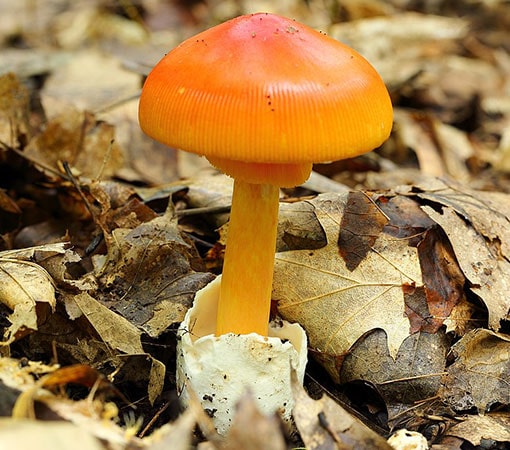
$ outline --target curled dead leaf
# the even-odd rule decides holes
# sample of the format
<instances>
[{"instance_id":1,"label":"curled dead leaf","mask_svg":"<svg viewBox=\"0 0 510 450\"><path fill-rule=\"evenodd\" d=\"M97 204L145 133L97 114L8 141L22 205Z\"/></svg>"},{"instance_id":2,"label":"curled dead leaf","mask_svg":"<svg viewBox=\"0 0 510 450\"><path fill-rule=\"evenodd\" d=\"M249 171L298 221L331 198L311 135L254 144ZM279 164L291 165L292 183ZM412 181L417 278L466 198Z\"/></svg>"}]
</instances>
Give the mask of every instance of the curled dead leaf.
<instances>
[{"instance_id":1,"label":"curled dead leaf","mask_svg":"<svg viewBox=\"0 0 510 450\"><path fill-rule=\"evenodd\" d=\"M54 309L56 304L55 291L55 281L45 268L39 263L55 254L66 255L65 243L58 243L39 246L25 249L0 252L0 301L13 312L7 318L11 324L4 332L4 345L11 343L17 338L31 330L37 330L39 324L43 322L49 311Z\"/></svg>"}]
</instances>

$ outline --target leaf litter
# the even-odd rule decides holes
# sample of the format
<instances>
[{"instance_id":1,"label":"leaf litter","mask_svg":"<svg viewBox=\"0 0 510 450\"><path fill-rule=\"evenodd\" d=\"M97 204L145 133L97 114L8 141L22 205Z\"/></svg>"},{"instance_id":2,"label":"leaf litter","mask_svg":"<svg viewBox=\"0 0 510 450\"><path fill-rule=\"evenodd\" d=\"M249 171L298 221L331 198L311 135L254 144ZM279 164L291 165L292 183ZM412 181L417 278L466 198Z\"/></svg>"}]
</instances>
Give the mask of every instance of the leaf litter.
<instances>
[{"instance_id":1,"label":"leaf litter","mask_svg":"<svg viewBox=\"0 0 510 450\"><path fill-rule=\"evenodd\" d=\"M508 10L504 2L459 2L448 7L441 2L410 9L405 2L341 2L336 10L322 2L297 0L276 5L277 12L313 25L361 51L383 75L395 104L395 126L391 139L376 152L348 161L316 166L317 173L305 186L282 193L272 313L300 322L308 332L311 354L320 365L310 365L309 376L317 381L324 398L315 401L296 387L296 430L283 434L276 418L258 416L248 395L242 402L231 435L219 439L197 402L180 413L173 379L175 329L198 289L220 272L232 181L204 169L204 162L152 142L140 132L136 118L136 96L149 67L187 35L241 12L228 2L216 2L192 9L186 2L123 2L119 5L77 4L70 8L57 0L32 10L0 0L0 33L3 56L0 66L0 320L3 342L0 364L0 410L4 416L34 404L38 422L4 418L0 427L1 442L36 432L50 443L75 441L81 431L85 448L187 448L198 444L204 448L277 448L304 445L308 448L364 448L372 428L385 437L399 429L391 444L413 432L424 433L431 448L504 447L509 439L508 357L510 226L508 167ZM342 407L348 404L363 415L365 425L344 425L354 419ZM57 413L62 421L34 432L39 422ZM79 380L86 374L95 374L86 387ZM62 385L36 384L55 377Z\"/></svg>"}]
</instances>

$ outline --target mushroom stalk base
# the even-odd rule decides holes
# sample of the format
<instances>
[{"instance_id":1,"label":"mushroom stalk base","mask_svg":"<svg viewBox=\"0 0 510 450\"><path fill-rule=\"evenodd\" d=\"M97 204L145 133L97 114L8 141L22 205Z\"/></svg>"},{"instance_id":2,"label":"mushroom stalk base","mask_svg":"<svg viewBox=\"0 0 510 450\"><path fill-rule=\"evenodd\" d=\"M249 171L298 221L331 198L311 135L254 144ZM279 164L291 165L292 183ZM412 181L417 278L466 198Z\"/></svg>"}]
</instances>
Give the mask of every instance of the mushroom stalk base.
<instances>
[{"instance_id":1,"label":"mushroom stalk base","mask_svg":"<svg viewBox=\"0 0 510 450\"><path fill-rule=\"evenodd\" d=\"M189 309L178 331L179 338L177 352L177 387L183 403L187 404L189 400L189 388L197 395L204 409L211 413L217 431L221 434L226 434L234 418L236 403L248 388L262 413L269 414L278 412L285 421L289 421L294 404L291 388L291 371L296 370L298 379L302 384L307 360L307 339L303 328L298 324L291 324L287 322L269 324L268 338L254 333L243 335L230 333L215 337L215 322L221 282L220 276L196 294L193 307Z\"/></svg>"}]
</instances>

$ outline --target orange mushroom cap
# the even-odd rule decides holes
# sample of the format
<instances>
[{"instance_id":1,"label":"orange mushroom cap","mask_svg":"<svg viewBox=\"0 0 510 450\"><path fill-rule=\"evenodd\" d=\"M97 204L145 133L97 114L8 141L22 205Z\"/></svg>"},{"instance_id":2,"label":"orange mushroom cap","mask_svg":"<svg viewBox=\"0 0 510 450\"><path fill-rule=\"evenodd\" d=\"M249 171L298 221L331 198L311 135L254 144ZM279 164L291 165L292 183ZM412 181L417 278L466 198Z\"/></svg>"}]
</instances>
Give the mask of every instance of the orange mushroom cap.
<instances>
[{"instance_id":1,"label":"orange mushroom cap","mask_svg":"<svg viewBox=\"0 0 510 450\"><path fill-rule=\"evenodd\" d=\"M389 95L383 81L373 67L354 50L331 38L291 19L267 13L258 13L238 17L207 30L185 41L167 54L153 69L146 80L140 100L139 113L140 124L145 133L167 145L207 156L210 161L230 175L245 177L248 182L272 183L281 186L297 184L308 177L312 163L349 158L372 150L387 139L391 130L393 114Z\"/></svg>"}]
</instances>

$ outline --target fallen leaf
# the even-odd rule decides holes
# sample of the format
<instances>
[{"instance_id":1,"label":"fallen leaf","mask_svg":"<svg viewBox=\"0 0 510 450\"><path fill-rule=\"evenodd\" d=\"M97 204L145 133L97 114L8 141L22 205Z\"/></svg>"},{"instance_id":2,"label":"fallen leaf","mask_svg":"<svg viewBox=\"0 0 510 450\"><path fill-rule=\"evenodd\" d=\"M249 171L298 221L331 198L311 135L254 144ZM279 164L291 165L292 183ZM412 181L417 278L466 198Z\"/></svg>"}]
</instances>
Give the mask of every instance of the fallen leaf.
<instances>
[{"instance_id":1,"label":"fallen leaf","mask_svg":"<svg viewBox=\"0 0 510 450\"><path fill-rule=\"evenodd\" d=\"M280 205L278 222L277 243L277 251L282 252L292 250L316 249L324 247L327 242L325 232L316 215L312 204L305 202L299 202L289 204L283 203Z\"/></svg>"},{"instance_id":2,"label":"fallen leaf","mask_svg":"<svg viewBox=\"0 0 510 450\"><path fill-rule=\"evenodd\" d=\"M148 35L146 29L139 20L130 20L131 14L125 13L128 17L114 12L115 8L102 7L94 3L85 3L66 10L62 13L56 15L53 19L51 28L54 32L54 38L61 47L73 49L77 52L80 47L86 47L99 39L104 42L110 40L119 40L127 45L138 45L144 42Z\"/></svg>"},{"instance_id":3,"label":"fallen leaf","mask_svg":"<svg viewBox=\"0 0 510 450\"><path fill-rule=\"evenodd\" d=\"M133 229L116 228L110 236L105 236L108 247L108 253L105 258L96 258L96 274L100 285L97 297L104 304L152 337L157 337L175 323L181 322L194 297L195 293L214 278L213 274L193 270L201 268L201 262L194 246L185 240L180 233L172 211L168 210L166 214L139 225Z\"/></svg>"},{"instance_id":4,"label":"fallen leaf","mask_svg":"<svg viewBox=\"0 0 510 450\"><path fill-rule=\"evenodd\" d=\"M41 93L41 99L45 110L50 119L74 109L86 110L95 112L99 109L107 107L120 100L139 94L140 88L140 79L139 75L123 68L120 60L114 54L105 54L96 48L90 48L74 51L72 58L52 71L45 83Z\"/></svg>"},{"instance_id":5,"label":"fallen leaf","mask_svg":"<svg viewBox=\"0 0 510 450\"><path fill-rule=\"evenodd\" d=\"M116 368L115 372L112 376L117 384L124 385L139 386L140 392L147 392L147 399L152 406L162 393L169 374L167 373L165 364L149 353L142 352L137 354L118 354L112 359L113 364ZM168 358L172 353L172 349L163 349L163 357Z\"/></svg>"},{"instance_id":6,"label":"fallen leaf","mask_svg":"<svg viewBox=\"0 0 510 450\"><path fill-rule=\"evenodd\" d=\"M414 246L418 245L426 231L435 226L435 222L432 220L421 210L420 205L416 200L404 195L391 195L387 192L376 196L376 204L382 211L389 220L384 229L384 232L399 239L408 239L410 245Z\"/></svg>"},{"instance_id":7,"label":"fallen leaf","mask_svg":"<svg viewBox=\"0 0 510 450\"><path fill-rule=\"evenodd\" d=\"M34 419L36 415L33 407L35 402L38 401L37 417L41 416L40 423L45 424L54 422L55 416L59 417L62 422L74 425L74 429L78 428L89 436L108 443L108 448L115 446L124 449L128 442L134 440L128 426L124 430L115 422L118 418L118 409L114 403L102 401L98 398L94 399L72 400L61 395L57 396L39 387L36 382L33 388L25 391L18 397L13 413L16 422L23 422L28 419ZM76 446L76 435L72 445ZM53 420L41 420L49 417ZM69 442L65 448L69 448Z\"/></svg>"},{"instance_id":8,"label":"fallen leaf","mask_svg":"<svg viewBox=\"0 0 510 450\"><path fill-rule=\"evenodd\" d=\"M344 260L339 255L337 246L339 231L347 198L346 194L324 194L309 202L314 206L316 215L326 234L328 243L325 247L314 250L297 250L278 253L276 257L273 299L278 302L278 311L287 320L300 323L306 330L311 348L321 354L321 359L331 376L338 381L338 366L353 344L368 331L378 328L386 331L390 356L395 357L401 344L409 334L409 321L405 314L404 291L409 284L418 287L422 286L417 250L409 246L406 240L395 239L382 232L367 255L353 271L349 270Z\"/></svg>"},{"instance_id":9,"label":"fallen leaf","mask_svg":"<svg viewBox=\"0 0 510 450\"><path fill-rule=\"evenodd\" d=\"M165 374L165 368L163 364L145 352L142 346L141 339L142 332L138 328L123 317L109 309L97 301L87 293L82 293L72 297L69 296L67 302L77 306L98 334L101 340L111 348L126 354L121 356L119 362L112 362L117 366L122 365L122 360L129 356L139 356L148 361L150 366L148 373L144 373L146 381L148 379L147 388L150 402L153 403L163 390ZM139 364L139 375L142 372Z\"/></svg>"},{"instance_id":10,"label":"fallen leaf","mask_svg":"<svg viewBox=\"0 0 510 450\"><path fill-rule=\"evenodd\" d=\"M439 177L447 175L457 181L468 182L471 176L467 167L467 161L474 156L474 150L472 145L465 133L436 119L433 115L423 112L409 111L402 109L396 108L394 112L395 120L395 135L400 145L412 150L416 155L421 175L435 176Z\"/></svg>"},{"instance_id":11,"label":"fallen leaf","mask_svg":"<svg viewBox=\"0 0 510 450\"><path fill-rule=\"evenodd\" d=\"M103 341L112 348L127 354L131 354L144 353L141 342L141 332L138 328L123 317L110 310L87 293L81 293L72 297L71 301L76 304L83 314L94 328Z\"/></svg>"},{"instance_id":12,"label":"fallen leaf","mask_svg":"<svg viewBox=\"0 0 510 450\"><path fill-rule=\"evenodd\" d=\"M389 220L381 210L369 196L359 191L348 193L347 203L344 210L341 221L338 242L339 252L344 261L348 270L353 271L363 261L377 239L382 230Z\"/></svg>"},{"instance_id":13,"label":"fallen leaf","mask_svg":"<svg viewBox=\"0 0 510 450\"><path fill-rule=\"evenodd\" d=\"M114 229L119 228L134 228L157 217L155 211L148 207L138 196L133 188L114 182L108 181L96 182L84 183L83 189L90 193L91 199L88 201L98 207L94 217L95 222L102 230L105 235L109 236Z\"/></svg>"},{"instance_id":14,"label":"fallen leaf","mask_svg":"<svg viewBox=\"0 0 510 450\"><path fill-rule=\"evenodd\" d=\"M420 198L442 205L450 207L469 223L478 233L487 238L489 242L499 244L502 255L510 260L510 194L502 192L490 192L471 189L467 186L449 181L437 179L433 179L426 183L420 184L416 187L421 190L416 195Z\"/></svg>"},{"instance_id":15,"label":"fallen leaf","mask_svg":"<svg viewBox=\"0 0 510 450\"><path fill-rule=\"evenodd\" d=\"M460 422L449 429L446 434L448 436L454 436L470 442L473 446L480 446L483 440L487 440L494 441L498 443L510 444L510 416L506 413L496 413L481 415L466 416Z\"/></svg>"},{"instance_id":16,"label":"fallen leaf","mask_svg":"<svg viewBox=\"0 0 510 450\"><path fill-rule=\"evenodd\" d=\"M91 388L97 383L98 385L102 384L106 385L110 384L106 380L103 375L93 368L87 365L81 364L75 364L77 365L66 366L58 369L44 376L38 381L40 386L44 388L51 389L58 387L62 387L70 383L76 384L90 388Z\"/></svg>"},{"instance_id":17,"label":"fallen leaf","mask_svg":"<svg viewBox=\"0 0 510 450\"><path fill-rule=\"evenodd\" d=\"M437 142L434 137L431 128L431 117L421 113L403 111L395 110L395 119L398 124L397 133L398 138L402 145L413 150L416 155L420 172L424 175L434 177L440 177L446 175L446 170L444 163L440 154L440 150L437 146Z\"/></svg>"},{"instance_id":18,"label":"fallen leaf","mask_svg":"<svg viewBox=\"0 0 510 450\"><path fill-rule=\"evenodd\" d=\"M450 340L443 331L431 334L423 332L414 333L404 340L395 358L390 355L388 351L385 334L380 330L375 330L354 345L344 360L340 373L340 382L345 383L358 380L366 380L373 384L385 402L388 413L388 420L390 424L397 418L420 402L437 395L445 369L446 357L450 344Z\"/></svg>"},{"instance_id":19,"label":"fallen leaf","mask_svg":"<svg viewBox=\"0 0 510 450\"><path fill-rule=\"evenodd\" d=\"M49 121L42 132L31 139L24 151L24 155L40 165L59 170L63 162L67 163L81 175L92 179L111 176L121 167L123 160L122 149L114 142L115 133L112 126L104 122L98 121L92 113L71 109Z\"/></svg>"},{"instance_id":20,"label":"fallen leaf","mask_svg":"<svg viewBox=\"0 0 510 450\"><path fill-rule=\"evenodd\" d=\"M40 323L44 321L48 310L54 310L56 304L54 279L37 261L56 253L65 254L65 243L59 243L18 250L0 252L0 302L9 308L12 312L7 318L11 325L4 331L4 341L1 345L6 345L13 342L20 335L32 330L37 330Z\"/></svg>"},{"instance_id":21,"label":"fallen leaf","mask_svg":"<svg viewBox=\"0 0 510 450\"><path fill-rule=\"evenodd\" d=\"M418 245L418 250L426 300L426 311L420 315L415 307L413 317L410 312L411 306L409 300L411 296L406 296L406 305L411 322L413 331L424 331L432 333L436 332L443 324L457 304L465 299L464 289L465 278L457 262L455 255L447 238L436 229L431 229L425 233L422 240Z\"/></svg>"},{"instance_id":22,"label":"fallen leaf","mask_svg":"<svg viewBox=\"0 0 510 450\"><path fill-rule=\"evenodd\" d=\"M457 412L466 412L475 407L481 415L489 410L492 406L497 404L506 406L510 405L510 391L508 387L510 383L510 339L507 335L495 333L489 330L477 329L466 334L452 347L452 351L455 356L455 362L448 367L447 374L442 381L442 387L438 395Z\"/></svg>"},{"instance_id":23,"label":"fallen leaf","mask_svg":"<svg viewBox=\"0 0 510 450\"><path fill-rule=\"evenodd\" d=\"M38 378L45 374L57 369L58 365L46 365L40 362L34 361L30 361L25 365L20 364L20 361L16 359L8 357L2 357L0 360L0 381L7 386L18 391L22 391L31 388L34 384L34 379Z\"/></svg>"},{"instance_id":24,"label":"fallen leaf","mask_svg":"<svg viewBox=\"0 0 510 450\"><path fill-rule=\"evenodd\" d=\"M188 188L187 199L190 207L196 208L219 207L217 208L230 207L232 202L233 179L215 170L205 170L191 178L186 185ZM207 219L216 229L223 225L228 221L228 214L224 213L222 214L214 214L208 215Z\"/></svg>"},{"instance_id":25,"label":"fallen leaf","mask_svg":"<svg viewBox=\"0 0 510 450\"><path fill-rule=\"evenodd\" d=\"M73 54L56 48L45 47L44 49L40 48L36 51L33 49L9 47L2 49L2 59L0 62L0 73L14 73L20 79L29 79L33 77L42 76L53 71L68 60ZM0 13L2 20L4 15ZM5 3L0 1L0 9L1 3Z\"/></svg>"},{"instance_id":26,"label":"fallen leaf","mask_svg":"<svg viewBox=\"0 0 510 450\"><path fill-rule=\"evenodd\" d=\"M489 325L492 330L499 330L501 319L508 319L510 308L510 299L507 294L510 290L510 281L506 274L510 273L510 262L506 259L500 257L481 234L480 234L452 209L444 208L440 214L429 206L424 206L423 210L434 220L439 224L446 233L455 253L459 266L470 284L469 289L480 297L487 307L489 316Z\"/></svg>"},{"instance_id":27,"label":"fallen leaf","mask_svg":"<svg viewBox=\"0 0 510 450\"><path fill-rule=\"evenodd\" d=\"M393 449L385 440L356 418L351 415L338 404L325 394L319 401L311 399L293 374L292 390L295 403L293 411L293 417L302 439L307 449L312 450L322 450L353 449L366 450L375 449L380 450Z\"/></svg>"}]
</instances>

